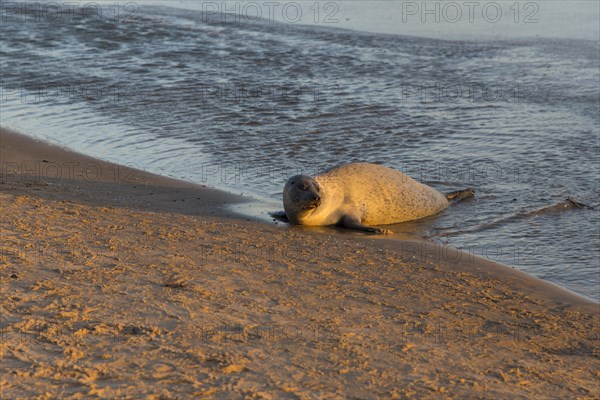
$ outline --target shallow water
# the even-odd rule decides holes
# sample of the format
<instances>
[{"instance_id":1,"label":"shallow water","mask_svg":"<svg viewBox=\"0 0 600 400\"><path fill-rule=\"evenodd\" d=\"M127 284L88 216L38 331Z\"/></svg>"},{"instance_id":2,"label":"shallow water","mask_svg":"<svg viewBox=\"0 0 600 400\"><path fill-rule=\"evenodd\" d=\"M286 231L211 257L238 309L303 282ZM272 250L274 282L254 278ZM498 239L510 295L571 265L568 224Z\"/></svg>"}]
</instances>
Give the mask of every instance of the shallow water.
<instances>
[{"instance_id":1,"label":"shallow water","mask_svg":"<svg viewBox=\"0 0 600 400\"><path fill-rule=\"evenodd\" d=\"M53 20L4 14L1 45L2 123L104 159L133 164L150 171L251 195L260 203L247 211L264 218L267 210L281 209L281 190L287 177L298 172L312 174L342 162L365 161L385 164L445 192L473 186L477 199L460 203L440 215L415 223L394 226L394 230L425 236L513 266L599 300L600 213L564 201L570 197L583 204L598 205L600 169L599 136L599 78L598 41L574 39L441 40L262 21L250 23L207 18L197 11L184 11L163 7L142 7L132 20L108 17Z\"/></svg>"}]
</instances>

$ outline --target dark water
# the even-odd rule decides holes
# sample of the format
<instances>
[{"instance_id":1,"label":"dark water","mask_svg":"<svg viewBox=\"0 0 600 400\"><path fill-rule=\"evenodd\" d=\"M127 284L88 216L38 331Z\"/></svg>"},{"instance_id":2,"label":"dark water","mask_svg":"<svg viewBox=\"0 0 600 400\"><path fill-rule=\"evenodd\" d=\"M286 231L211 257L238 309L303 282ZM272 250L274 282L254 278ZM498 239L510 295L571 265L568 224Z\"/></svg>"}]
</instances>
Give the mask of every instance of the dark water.
<instances>
[{"instance_id":1,"label":"dark water","mask_svg":"<svg viewBox=\"0 0 600 400\"><path fill-rule=\"evenodd\" d=\"M381 162L445 192L473 186L477 199L456 205L437 217L391 229L421 235L518 268L599 300L600 270L600 211L574 207L566 198L597 207L600 196L599 48L597 41L557 39L514 39L502 41L449 41L285 24L268 21L248 23L204 18L200 12L145 6L131 20L106 14L101 18L36 18L35 13L3 14L1 48L2 124L110 160L252 196L261 203L248 211L263 217L266 210L281 209L281 190L286 178L299 171L311 174L345 161Z\"/></svg>"}]
</instances>

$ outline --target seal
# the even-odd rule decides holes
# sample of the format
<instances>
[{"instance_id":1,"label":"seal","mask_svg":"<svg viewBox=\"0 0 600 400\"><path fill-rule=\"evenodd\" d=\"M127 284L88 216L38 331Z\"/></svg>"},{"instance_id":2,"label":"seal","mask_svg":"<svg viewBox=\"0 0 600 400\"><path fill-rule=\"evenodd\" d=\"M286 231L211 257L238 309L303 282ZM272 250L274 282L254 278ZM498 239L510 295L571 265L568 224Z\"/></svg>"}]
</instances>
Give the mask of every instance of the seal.
<instances>
[{"instance_id":1,"label":"seal","mask_svg":"<svg viewBox=\"0 0 600 400\"><path fill-rule=\"evenodd\" d=\"M285 214L291 223L312 226L340 225L352 229L373 233L391 233L386 229L373 227L369 225L384 225L405 222L419 219L438 213L448 207L450 203L444 194L426 185L420 183L399 171L380 165L368 163L350 163L335 167L313 177L305 175L296 175L288 178L283 191L283 202Z\"/></svg>"}]
</instances>

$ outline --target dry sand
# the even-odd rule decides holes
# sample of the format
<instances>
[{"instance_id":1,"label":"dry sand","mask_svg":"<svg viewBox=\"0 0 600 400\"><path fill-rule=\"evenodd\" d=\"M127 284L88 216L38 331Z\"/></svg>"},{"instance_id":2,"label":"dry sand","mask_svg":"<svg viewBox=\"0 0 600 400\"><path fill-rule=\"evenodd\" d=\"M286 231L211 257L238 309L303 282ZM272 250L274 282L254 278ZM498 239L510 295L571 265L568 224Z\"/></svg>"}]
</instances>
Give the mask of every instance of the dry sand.
<instances>
[{"instance_id":1,"label":"dry sand","mask_svg":"<svg viewBox=\"0 0 600 400\"><path fill-rule=\"evenodd\" d=\"M355 398L558 398L599 399L599 305L510 268L427 242L377 238L325 228L318 230L248 221L230 214L223 206L243 199L222 192L112 165L2 130L0 148L2 171L0 187L1 215L1 399L123 398L178 399L198 397L227 399L236 398L312 399Z\"/></svg>"}]
</instances>

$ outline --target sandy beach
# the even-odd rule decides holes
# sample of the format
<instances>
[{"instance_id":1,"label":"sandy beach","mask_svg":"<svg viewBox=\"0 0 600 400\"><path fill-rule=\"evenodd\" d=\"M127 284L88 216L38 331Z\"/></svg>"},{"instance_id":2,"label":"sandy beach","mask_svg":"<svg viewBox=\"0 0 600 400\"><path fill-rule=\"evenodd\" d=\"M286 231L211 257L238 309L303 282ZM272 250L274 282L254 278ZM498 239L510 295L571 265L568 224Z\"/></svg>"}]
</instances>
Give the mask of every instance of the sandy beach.
<instances>
[{"instance_id":1,"label":"sandy beach","mask_svg":"<svg viewBox=\"0 0 600 400\"><path fill-rule=\"evenodd\" d=\"M443 246L414 239L376 237L329 228L313 229L248 220L231 212L226 206L246 200L242 197L94 159L2 129L0 147L2 171L0 182L1 222L1 362L0 395L1 399L126 399L243 398L270 399L493 398L561 398L593 399L600 397L599 338L600 316L598 304L514 269Z\"/></svg>"}]
</instances>

